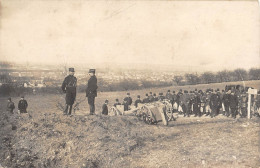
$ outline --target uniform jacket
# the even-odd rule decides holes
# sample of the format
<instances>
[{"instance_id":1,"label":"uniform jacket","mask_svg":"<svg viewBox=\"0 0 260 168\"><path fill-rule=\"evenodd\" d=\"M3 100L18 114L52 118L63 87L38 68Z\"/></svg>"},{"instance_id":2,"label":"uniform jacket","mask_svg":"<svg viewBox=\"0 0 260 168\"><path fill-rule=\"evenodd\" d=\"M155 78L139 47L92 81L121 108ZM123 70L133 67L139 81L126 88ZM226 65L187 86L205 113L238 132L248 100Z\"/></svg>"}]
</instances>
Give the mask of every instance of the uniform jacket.
<instances>
[{"instance_id":1,"label":"uniform jacket","mask_svg":"<svg viewBox=\"0 0 260 168\"><path fill-rule=\"evenodd\" d=\"M213 108L218 108L220 104L220 98L218 94L212 94L210 100L210 107Z\"/></svg>"},{"instance_id":2,"label":"uniform jacket","mask_svg":"<svg viewBox=\"0 0 260 168\"><path fill-rule=\"evenodd\" d=\"M238 103L238 99L236 95L230 95L230 99L229 100L230 104L230 108L237 108Z\"/></svg>"},{"instance_id":3,"label":"uniform jacket","mask_svg":"<svg viewBox=\"0 0 260 168\"><path fill-rule=\"evenodd\" d=\"M104 115L108 115L108 109L107 104L103 104L102 109L102 114Z\"/></svg>"},{"instance_id":4,"label":"uniform jacket","mask_svg":"<svg viewBox=\"0 0 260 168\"><path fill-rule=\"evenodd\" d=\"M136 100L134 105L136 106L134 107L138 107L138 104L143 102L139 99L138 99Z\"/></svg>"},{"instance_id":5,"label":"uniform jacket","mask_svg":"<svg viewBox=\"0 0 260 168\"><path fill-rule=\"evenodd\" d=\"M172 94L170 93L166 93L166 97L165 95L166 99L171 100L172 100Z\"/></svg>"},{"instance_id":6,"label":"uniform jacket","mask_svg":"<svg viewBox=\"0 0 260 168\"><path fill-rule=\"evenodd\" d=\"M117 105L121 105L121 103L117 102L119 103L115 103L114 106L115 108Z\"/></svg>"},{"instance_id":7,"label":"uniform jacket","mask_svg":"<svg viewBox=\"0 0 260 168\"><path fill-rule=\"evenodd\" d=\"M76 92L77 83L77 79L76 77L72 75L68 75L64 80L62 84L62 91L66 93L67 92Z\"/></svg>"},{"instance_id":8,"label":"uniform jacket","mask_svg":"<svg viewBox=\"0 0 260 168\"><path fill-rule=\"evenodd\" d=\"M86 97L97 97L97 87L98 89L97 83L97 79L95 75L93 76L91 76L91 77L88 81L86 92Z\"/></svg>"},{"instance_id":9,"label":"uniform jacket","mask_svg":"<svg viewBox=\"0 0 260 168\"><path fill-rule=\"evenodd\" d=\"M12 112L13 112L13 111L15 108L15 106L13 102L11 101L12 102L8 102L7 107L7 111Z\"/></svg>"},{"instance_id":10,"label":"uniform jacket","mask_svg":"<svg viewBox=\"0 0 260 168\"><path fill-rule=\"evenodd\" d=\"M130 97L125 97L124 100L125 101L127 105L131 105L132 103L132 98Z\"/></svg>"},{"instance_id":11,"label":"uniform jacket","mask_svg":"<svg viewBox=\"0 0 260 168\"><path fill-rule=\"evenodd\" d=\"M149 103L149 101L150 103L149 98L144 98L143 101L143 103Z\"/></svg>"},{"instance_id":12,"label":"uniform jacket","mask_svg":"<svg viewBox=\"0 0 260 168\"><path fill-rule=\"evenodd\" d=\"M26 100L20 100L18 104L18 110L26 110L28 106L28 104Z\"/></svg>"}]
</instances>

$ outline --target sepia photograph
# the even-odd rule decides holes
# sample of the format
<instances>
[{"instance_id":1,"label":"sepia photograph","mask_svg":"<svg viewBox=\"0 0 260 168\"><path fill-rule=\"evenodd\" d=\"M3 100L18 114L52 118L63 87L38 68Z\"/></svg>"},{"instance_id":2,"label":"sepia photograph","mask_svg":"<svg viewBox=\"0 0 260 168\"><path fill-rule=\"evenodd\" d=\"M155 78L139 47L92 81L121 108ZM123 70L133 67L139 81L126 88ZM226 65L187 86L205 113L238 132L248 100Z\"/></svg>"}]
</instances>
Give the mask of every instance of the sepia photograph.
<instances>
[{"instance_id":1,"label":"sepia photograph","mask_svg":"<svg viewBox=\"0 0 260 168\"><path fill-rule=\"evenodd\" d=\"M260 168L260 7L259 0L88 0L0 0L0 168Z\"/></svg>"}]
</instances>

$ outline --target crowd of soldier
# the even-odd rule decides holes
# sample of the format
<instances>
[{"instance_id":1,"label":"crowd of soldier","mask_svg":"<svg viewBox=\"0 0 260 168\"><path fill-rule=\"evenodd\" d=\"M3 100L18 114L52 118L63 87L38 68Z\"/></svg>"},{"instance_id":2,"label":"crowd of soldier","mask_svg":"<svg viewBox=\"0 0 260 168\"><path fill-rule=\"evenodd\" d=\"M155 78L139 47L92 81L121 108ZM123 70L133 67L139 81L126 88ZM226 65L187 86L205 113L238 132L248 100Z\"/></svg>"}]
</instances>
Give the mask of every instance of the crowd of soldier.
<instances>
[{"instance_id":1,"label":"crowd of soldier","mask_svg":"<svg viewBox=\"0 0 260 168\"><path fill-rule=\"evenodd\" d=\"M164 101L166 100L170 102L172 106L173 112L177 112L184 115L184 117L190 117L190 115L194 115L196 117L201 117L202 115L209 116L212 118L220 114L230 117L236 118L238 114L241 118L247 117L248 95L245 91L229 90L225 91L225 90L220 91L219 89L214 90L212 89L208 89L205 91L195 89L194 91L189 91L180 89L178 93L168 90L166 94L160 93L157 97L155 93L150 92L150 94L146 94L144 99L141 98L139 94L133 105L137 108L139 103L143 104L148 103L152 103L158 101ZM131 96L130 98L130 93L127 93L127 96L123 99L123 103L121 104L117 98L115 101L114 106L121 105L124 105L124 111L128 111L133 102ZM259 116L260 110L260 93L259 91L256 97L252 96L252 108L255 112L254 114ZM108 99L102 107L102 114L108 114L108 107L107 109Z\"/></svg>"}]
</instances>

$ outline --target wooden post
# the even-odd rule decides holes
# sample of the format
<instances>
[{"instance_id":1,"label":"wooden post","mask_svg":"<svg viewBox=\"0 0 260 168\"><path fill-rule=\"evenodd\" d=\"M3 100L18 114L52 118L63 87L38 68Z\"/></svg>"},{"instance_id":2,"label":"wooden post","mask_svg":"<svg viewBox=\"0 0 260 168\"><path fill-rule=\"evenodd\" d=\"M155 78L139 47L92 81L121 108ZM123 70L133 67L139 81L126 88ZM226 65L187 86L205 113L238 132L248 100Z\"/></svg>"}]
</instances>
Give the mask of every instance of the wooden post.
<instances>
[{"instance_id":1,"label":"wooden post","mask_svg":"<svg viewBox=\"0 0 260 168\"><path fill-rule=\"evenodd\" d=\"M250 119L251 107L251 95L252 94L248 93L248 110L247 108L248 112L248 119Z\"/></svg>"}]
</instances>

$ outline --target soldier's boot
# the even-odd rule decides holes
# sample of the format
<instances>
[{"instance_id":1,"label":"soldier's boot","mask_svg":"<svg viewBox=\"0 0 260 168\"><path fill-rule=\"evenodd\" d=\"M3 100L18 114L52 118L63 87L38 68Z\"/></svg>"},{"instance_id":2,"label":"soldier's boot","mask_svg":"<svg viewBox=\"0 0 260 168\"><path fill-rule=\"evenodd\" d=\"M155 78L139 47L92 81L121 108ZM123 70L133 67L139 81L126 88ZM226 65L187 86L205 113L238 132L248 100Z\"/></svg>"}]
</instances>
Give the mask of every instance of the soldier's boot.
<instances>
[{"instance_id":1,"label":"soldier's boot","mask_svg":"<svg viewBox=\"0 0 260 168\"><path fill-rule=\"evenodd\" d=\"M72 111L72 105L69 105L69 111L68 115L71 115Z\"/></svg>"},{"instance_id":2,"label":"soldier's boot","mask_svg":"<svg viewBox=\"0 0 260 168\"><path fill-rule=\"evenodd\" d=\"M67 115L68 111L68 105L66 103L66 107L63 113L65 115Z\"/></svg>"}]
</instances>

